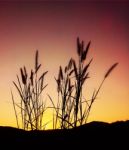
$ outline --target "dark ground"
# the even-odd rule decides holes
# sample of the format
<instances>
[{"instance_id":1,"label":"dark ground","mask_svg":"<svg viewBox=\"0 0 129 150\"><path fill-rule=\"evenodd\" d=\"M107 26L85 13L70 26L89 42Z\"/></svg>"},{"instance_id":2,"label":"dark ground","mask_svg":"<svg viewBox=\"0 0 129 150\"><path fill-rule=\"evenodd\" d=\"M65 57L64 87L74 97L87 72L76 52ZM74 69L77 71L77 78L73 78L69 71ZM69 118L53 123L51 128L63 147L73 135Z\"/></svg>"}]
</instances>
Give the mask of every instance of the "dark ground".
<instances>
[{"instance_id":1,"label":"dark ground","mask_svg":"<svg viewBox=\"0 0 129 150\"><path fill-rule=\"evenodd\" d=\"M105 150L108 149L113 150L111 149L129 150L129 121L122 121L113 123L110 124L102 122L92 122L74 129L64 130L56 130L36 131L24 131L19 129L8 127L0 127L0 146L5 148L1 148L4 149L7 147L11 149L14 148L21 149L49 149L51 148L56 150L57 149L61 149L59 150L66 149L72 149L70 150L77 149L89 149L93 149L97 150L101 149Z\"/></svg>"}]
</instances>

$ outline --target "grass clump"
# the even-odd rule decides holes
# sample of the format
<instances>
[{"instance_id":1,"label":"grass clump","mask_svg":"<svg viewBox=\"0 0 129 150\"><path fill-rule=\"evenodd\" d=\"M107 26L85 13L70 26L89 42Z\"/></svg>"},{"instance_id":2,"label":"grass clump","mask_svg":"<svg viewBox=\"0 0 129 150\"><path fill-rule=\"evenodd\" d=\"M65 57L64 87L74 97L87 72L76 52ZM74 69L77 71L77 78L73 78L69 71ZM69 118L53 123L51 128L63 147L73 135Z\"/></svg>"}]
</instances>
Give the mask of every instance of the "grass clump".
<instances>
[{"instance_id":1,"label":"grass clump","mask_svg":"<svg viewBox=\"0 0 129 150\"><path fill-rule=\"evenodd\" d=\"M107 71L104 77L97 90L94 90L90 100L83 96L84 92L84 86L89 78L89 68L93 60L93 58L88 61L87 58L91 44L90 40L86 46L84 45L84 41L80 41L77 37L77 48L76 52L78 57L77 62L75 59L71 58L68 63L64 68L61 65L59 68L58 75L55 79L57 86L57 92L58 98L56 104L52 97L48 93L48 96L52 104L51 108L53 109L53 130L58 128L65 129L74 128L81 125L86 124L92 107L94 102L95 101L104 82L108 77L113 70L119 63L114 63ZM43 127L43 119L44 113L48 107L46 107L46 102L44 102L42 98L42 94L47 85L48 84L44 85L44 80L46 75L48 71L44 72L39 76L38 73L41 66L38 61L39 56L38 51L36 51L35 58L35 67L33 71L32 68L29 76L25 66L22 68L20 68L20 72L21 76L17 76L17 83L13 81L13 83L17 90L20 97L20 103L15 103L13 94L11 91L14 109L18 128L19 128L19 122L18 113L17 109L19 108L22 122L22 128L26 130L41 130Z\"/></svg>"},{"instance_id":2,"label":"grass clump","mask_svg":"<svg viewBox=\"0 0 129 150\"><path fill-rule=\"evenodd\" d=\"M41 63L40 65L38 61L39 56L38 51L36 51L35 58L35 66L34 71L32 68L30 74L31 75L29 75L25 66L22 68L20 68L20 78L17 74L17 82L18 83L14 82L13 83L17 90L20 97L20 103L15 103L13 94L11 91L12 96L13 104L15 112L16 119L18 128L19 128L20 120L18 117L18 109L20 110L20 114L22 122L22 128L25 130L41 130L43 126L43 117L44 113L46 110L47 109L46 104L43 100L42 94L44 90L47 86L47 85L48 84L44 85L45 74L46 75L48 71L47 71L43 73L39 76L38 73L41 67Z\"/></svg>"},{"instance_id":3,"label":"grass clump","mask_svg":"<svg viewBox=\"0 0 129 150\"><path fill-rule=\"evenodd\" d=\"M90 100L88 100L84 97L83 96L83 89L84 85L89 77L89 72L88 70L93 60L92 58L88 63L87 60L87 56L90 48L91 42L88 42L87 46L85 48L84 43L84 41L80 41L79 37L78 39L77 37L77 52L78 60L76 61L72 58L70 59L68 65L63 69L60 65L58 76L56 80L57 86L58 100L57 105L55 105L53 99L49 96L50 99L55 110L54 120L55 124L54 128L56 128L58 121L60 129L66 129L75 127L79 126L83 124L86 124L88 119L91 108L93 104L96 99L99 92L105 80L110 74L114 68L119 64L117 63L113 64L106 73L100 85L96 91L95 89Z\"/></svg>"}]
</instances>

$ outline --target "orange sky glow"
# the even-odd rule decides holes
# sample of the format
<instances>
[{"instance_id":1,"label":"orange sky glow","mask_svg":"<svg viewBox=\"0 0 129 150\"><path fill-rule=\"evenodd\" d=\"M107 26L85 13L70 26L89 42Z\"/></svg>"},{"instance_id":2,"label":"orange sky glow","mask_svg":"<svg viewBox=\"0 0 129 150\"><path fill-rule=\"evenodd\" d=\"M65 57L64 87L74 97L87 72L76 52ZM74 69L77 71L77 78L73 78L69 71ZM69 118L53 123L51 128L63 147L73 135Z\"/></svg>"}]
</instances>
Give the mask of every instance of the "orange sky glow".
<instances>
[{"instance_id":1,"label":"orange sky glow","mask_svg":"<svg viewBox=\"0 0 129 150\"><path fill-rule=\"evenodd\" d=\"M5 126L16 126L16 122L11 99L10 88L15 94L15 89L11 81L16 81L16 74L19 74L19 68L25 65L29 70L32 66L33 68L35 51L38 49L40 54L39 58L42 65L42 71L50 71L46 77L46 83L48 83L48 87L46 89L46 93L49 93L56 101L57 95L56 90L56 84L54 78L57 74L60 65L65 66L70 58L72 57L76 59L76 40L77 36L87 44L91 39L91 45L88 58L93 58L93 62L89 70L90 74L90 78L87 82L87 86L84 90L84 96L90 96L95 88L96 90L102 80L105 73L110 66L115 62L119 62L119 64L106 81L95 102L89 117L89 121L95 121L93 120L111 122L119 120L125 120L129 119L129 14L129 3L125 2L106 2L102 3L98 2L39 2L25 2L21 3L14 1L16 2L0 2L0 125ZM46 120L49 120L50 114L49 112L46 116ZM51 128L51 124L49 124L47 128ZM47 94L44 98L47 99Z\"/></svg>"}]
</instances>

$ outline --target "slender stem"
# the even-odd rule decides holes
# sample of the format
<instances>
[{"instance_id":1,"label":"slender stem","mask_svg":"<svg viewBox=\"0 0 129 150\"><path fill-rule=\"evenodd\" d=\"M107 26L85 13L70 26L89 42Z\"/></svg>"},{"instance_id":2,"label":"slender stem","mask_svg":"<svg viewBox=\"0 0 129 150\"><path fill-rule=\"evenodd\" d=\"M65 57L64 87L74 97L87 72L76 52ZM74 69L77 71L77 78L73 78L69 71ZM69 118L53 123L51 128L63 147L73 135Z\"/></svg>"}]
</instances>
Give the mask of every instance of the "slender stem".
<instances>
[{"instance_id":1,"label":"slender stem","mask_svg":"<svg viewBox=\"0 0 129 150\"><path fill-rule=\"evenodd\" d=\"M18 119L17 112L15 106L15 104L13 94L11 90L11 93L12 99L14 110L16 119L17 125L18 129L19 127Z\"/></svg>"}]
</instances>

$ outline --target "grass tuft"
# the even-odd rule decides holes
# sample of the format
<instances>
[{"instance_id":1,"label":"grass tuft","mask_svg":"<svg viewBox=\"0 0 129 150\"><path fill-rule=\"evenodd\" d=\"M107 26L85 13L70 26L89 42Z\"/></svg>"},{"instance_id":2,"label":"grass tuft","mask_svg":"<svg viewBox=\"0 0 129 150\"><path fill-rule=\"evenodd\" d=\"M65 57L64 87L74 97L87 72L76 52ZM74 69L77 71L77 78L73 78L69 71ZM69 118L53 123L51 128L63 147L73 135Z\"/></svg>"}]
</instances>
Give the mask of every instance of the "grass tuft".
<instances>
[{"instance_id":1,"label":"grass tuft","mask_svg":"<svg viewBox=\"0 0 129 150\"><path fill-rule=\"evenodd\" d=\"M22 124L22 128L25 130L41 130L43 127L43 117L45 112L47 108L45 103L42 98L43 94L42 94L44 90L47 86L47 83L45 86L44 83L45 75L49 72L47 71L43 73L39 77L38 73L41 66L42 65L38 63L39 56L38 51L36 51L35 58L35 70L34 72L32 68L28 79L28 75L27 70L25 66L22 68L20 68L21 80L20 79L18 75L17 76L17 82L18 83L14 82L13 83L15 87L18 92L20 101L19 103L15 103L13 93L11 92L13 104L14 109L17 123L18 128L19 128L19 124ZM18 116L19 113L21 117L21 120ZM19 111L20 109L20 113Z\"/></svg>"},{"instance_id":2,"label":"grass tuft","mask_svg":"<svg viewBox=\"0 0 129 150\"><path fill-rule=\"evenodd\" d=\"M84 97L84 86L89 78L90 73L89 72L89 68L93 62L93 58L87 61L87 57L90 49L91 42L90 40L85 47L84 41L80 41L78 36L76 43L78 60L71 58L68 63L65 67L59 66L58 76L55 79L57 87L57 103L48 93L48 97L51 102L52 106L49 107L53 109L53 124L53 130L58 128L65 129L74 128L81 125L86 124L92 107L101 89L103 84L108 77L118 64L119 63L114 63L108 70L105 75L97 90L94 90L90 100ZM39 130L44 129L49 122L48 122L43 125L43 120L44 114L48 107L46 106L47 103L42 99L42 94L44 90L49 84L44 84L45 77L48 71L46 71L39 75L39 71L41 67L41 64L39 64L39 54L37 49L35 56L35 64L34 69L31 69L30 74L27 71L26 67L20 68L20 78L17 74L17 82L13 82L14 85L19 95L20 100L19 104L14 101L14 97L12 91L11 92L12 100L18 128L20 128L19 124L20 120L18 116L20 110L21 121L22 123L22 128L26 130Z\"/></svg>"}]
</instances>

